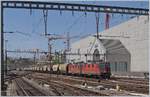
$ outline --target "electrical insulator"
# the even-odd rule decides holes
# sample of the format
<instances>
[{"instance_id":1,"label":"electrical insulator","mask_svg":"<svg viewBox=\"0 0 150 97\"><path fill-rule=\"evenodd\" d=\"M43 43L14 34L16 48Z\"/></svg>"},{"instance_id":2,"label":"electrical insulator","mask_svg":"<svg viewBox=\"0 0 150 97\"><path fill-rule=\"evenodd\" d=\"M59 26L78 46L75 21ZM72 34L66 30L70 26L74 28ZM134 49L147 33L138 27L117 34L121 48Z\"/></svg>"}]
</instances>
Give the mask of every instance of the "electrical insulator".
<instances>
[{"instance_id":1,"label":"electrical insulator","mask_svg":"<svg viewBox=\"0 0 150 97\"><path fill-rule=\"evenodd\" d=\"M74 11L72 11L72 16L74 16Z\"/></svg>"},{"instance_id":2,"label":"electrical insulator","mask_svg":"<svg viewBox=\"0 0 150 97\"><path fill-rule=\"evenodd\" d=\"M62 17L62 11L60 9L60 14Z\"/></svg>"},{"instance_id":3,"label":"electrical insulator","mask_svg":"<svg viewBox=\"0 0 150 97\"><path fill-rule=\"evenodd\" d=\"M85 11L85 16L86 18L87 14Z\"/></svg>"}]
</instances>

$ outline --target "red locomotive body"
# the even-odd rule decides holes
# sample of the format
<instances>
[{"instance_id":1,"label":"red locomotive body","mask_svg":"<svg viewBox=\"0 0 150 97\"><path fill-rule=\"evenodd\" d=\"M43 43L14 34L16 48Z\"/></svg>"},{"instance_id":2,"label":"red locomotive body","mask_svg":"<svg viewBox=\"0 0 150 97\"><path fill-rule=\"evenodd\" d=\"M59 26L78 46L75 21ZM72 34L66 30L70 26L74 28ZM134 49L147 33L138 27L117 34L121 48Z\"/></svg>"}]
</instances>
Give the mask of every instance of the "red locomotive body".
<instances>
[{"instance_id":1,"label":"red locomotive body","mask_svg":"<svg viewBox=\"0 0 150 97\"><path fill-rule=\"evenodd\" d=\"M80 74L80 66L77 64L69 64L68 67L68 73L73 74Z\"/></svg>"},{"instance_id":2,"label":"red locomotive body","mask_svg":"<svg viewBox=\"0 0 150 97\"><path fill-rule=\"evenodd\" d=\"M110 68L110 67L109 63L105 62L97 64L96 63L92 64L94 63L87 64L89 63L79 64L69 64L68 67L68 73L73 74L83 75L94 76L100 77L100 76L104 78L110 78L111 73Z\"/></svg>"},{"instance_id":3,"label":"red locomotive body","mask_svg":"<svg viewBox=\"0 0 150 97\"><path fill-rule=\"evenodd\" d=\"M100 69L98 68L98 64L86 64L82 66L82 74L93 75L101 74L100 73Z\"/></svg>"}]
</instances>

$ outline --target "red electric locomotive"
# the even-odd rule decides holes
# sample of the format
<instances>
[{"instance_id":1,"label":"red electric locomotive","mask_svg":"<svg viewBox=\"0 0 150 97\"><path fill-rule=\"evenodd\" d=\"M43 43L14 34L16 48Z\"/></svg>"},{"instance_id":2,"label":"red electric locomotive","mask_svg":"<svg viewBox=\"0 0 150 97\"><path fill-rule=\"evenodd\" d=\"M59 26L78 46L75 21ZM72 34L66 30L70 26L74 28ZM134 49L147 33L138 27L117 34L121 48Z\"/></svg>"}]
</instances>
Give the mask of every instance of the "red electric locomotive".
<instances>
[{"instance_id":1,"label":"red electric locomotive","mask_svg":"<svg viewBox=\"0 0 150 97\"><path fill-rule=\"evenodd\" d=\"M72 64L68 64L68 73L70 74L79 75L88 76L99 77L106 78L110 78L111 74L110 65L108 62L101 62L97 63L86 63L82 64L84 63Z\"/></svg>"},{"instance_id":2,"label":"red electric locomotive","mask_svg":"<svg viewBox=\"0 0 150 97\"><path fill-rule=\"evenodd\" d=\"M81 68L80 64L68 64L68 73L71 74L76 75L80 75L81 73Z\"/></svg>"}]
</instances>

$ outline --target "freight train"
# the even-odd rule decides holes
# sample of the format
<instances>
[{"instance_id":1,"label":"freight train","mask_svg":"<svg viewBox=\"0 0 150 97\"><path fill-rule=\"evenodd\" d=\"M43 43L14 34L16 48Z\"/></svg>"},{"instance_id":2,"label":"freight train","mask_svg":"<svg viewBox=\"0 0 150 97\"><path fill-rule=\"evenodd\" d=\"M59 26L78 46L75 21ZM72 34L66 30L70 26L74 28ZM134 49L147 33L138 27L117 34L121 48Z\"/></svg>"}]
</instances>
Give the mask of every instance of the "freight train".
<instances>
[{"instance_id":1,"label":"freight train","mask_svg":"<svg viewBox=\"0 0 150 97\"><path fill-rule=\"evenodd\" d=\"M49 66L51 65L44 65L46 66L41 65L34 67L26 69L27 70L31 70L33 71L44 72L58 74L73 75L80 76L84 76L99 77L103 78L107 79L105 78L109 79L111 75L110 65L109 62L101 62L99 63L76 63L62 64L58 64L52 65L52 67Z\"/></svg>"}]
</instances>

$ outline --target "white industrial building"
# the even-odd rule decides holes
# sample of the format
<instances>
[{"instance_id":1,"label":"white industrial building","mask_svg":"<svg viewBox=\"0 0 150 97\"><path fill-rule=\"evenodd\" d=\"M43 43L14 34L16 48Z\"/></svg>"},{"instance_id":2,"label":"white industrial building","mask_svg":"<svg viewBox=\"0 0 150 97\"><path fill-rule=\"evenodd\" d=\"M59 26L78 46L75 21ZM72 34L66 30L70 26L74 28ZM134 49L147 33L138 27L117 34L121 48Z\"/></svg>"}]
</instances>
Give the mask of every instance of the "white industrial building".
<instances>
[{"instance_id":1,"label":"white industrial building","mask_svg":"<svg viewBox=\"0 0 150 97\"><path fill-rule=\"evenodd\" d=\"M78 41L77 41L71 45L71 49L69 53L74 53L67 56L67 60L70 62L72 61L76 62L80 62L82 61L86 62L89 60L102 60L106 59L106 61L110 62L111 66L112 73L115 74L125 74L123 75L130 74L136 74L140 75L144 73L148 73L149 71L149 49L148 45L149 37L149 20L148 16L139 16L125 22L99 33L99 35L102 35L98 39L92 36L89 36ZM85 55L85 54L90 54L86 56Z\"/></svg>"}]
</instances>

